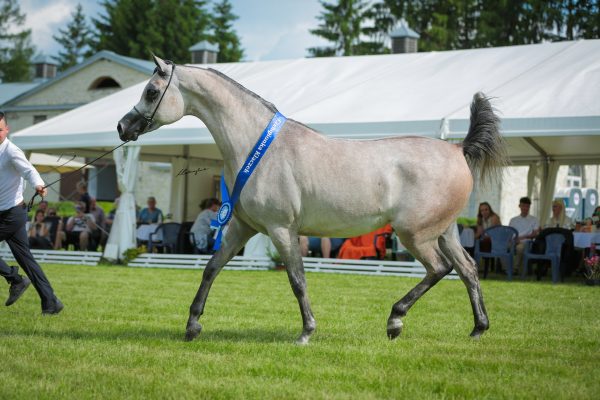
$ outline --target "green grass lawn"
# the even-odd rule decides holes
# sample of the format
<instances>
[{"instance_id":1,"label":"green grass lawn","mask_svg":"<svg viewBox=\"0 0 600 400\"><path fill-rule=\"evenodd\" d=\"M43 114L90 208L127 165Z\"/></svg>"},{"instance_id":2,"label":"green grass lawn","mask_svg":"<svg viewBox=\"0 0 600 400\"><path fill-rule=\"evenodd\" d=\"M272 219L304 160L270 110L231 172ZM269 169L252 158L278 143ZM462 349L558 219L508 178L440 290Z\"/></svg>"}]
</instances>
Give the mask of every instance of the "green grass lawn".
<instances>
[{"instance_id":1,"label":"green grass lawn","mask_svg":"<svg viewBox=\"0 0 600 400\"><path fill-rule=\"evenodd\" d=\"M16 305L0 309L0 399L67 398L186 398L273 399L292 398L412 399L429 398L597 398L600 391L600 288L574 284L552 285L548 283L488 281L482 283L492 328L477 342L467 337L474 323L466 291L461 281L443 281L418 301L404 321L404 333L393 343L386 338L386 322L391 305L417 283L417 279L308 273L309 292L318 326L309 346L301 347L293 343L302 326L298 308L284 272L223 272L213 286L202 321L204 330L195 342L183 342L188 307L198 287L202 271L155 270L51 265L44 267L66 308L58 317L41 317L38 297L32 287Z\"/></svg>"}]
</instances>

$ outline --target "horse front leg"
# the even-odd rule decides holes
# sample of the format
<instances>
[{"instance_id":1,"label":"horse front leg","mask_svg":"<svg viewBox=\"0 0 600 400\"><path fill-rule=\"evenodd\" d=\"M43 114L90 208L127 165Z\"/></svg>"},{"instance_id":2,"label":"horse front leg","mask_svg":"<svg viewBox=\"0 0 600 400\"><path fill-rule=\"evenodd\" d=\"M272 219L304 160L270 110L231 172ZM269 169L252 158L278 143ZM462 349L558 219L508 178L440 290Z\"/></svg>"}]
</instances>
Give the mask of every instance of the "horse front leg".
<instances>
[{"instance_id":1,"label":"horse front leg","mask_svg":"<svg viewBox=\"0 0 600 400\"><path fill-rule=\"evenodd\" d=\"M205 268L201 284L193 301L190 307L190 312L186 330L185 340L190 341L197 337L201 331L202 327L198 320L203 313L206 301L212 284L222 269L241 249L245 245L249 238L257 232L244 223L234 218L231 222L227 232L223 239L222 245L219 251L212 256Z\"/></svg>"},{"instance_id":2,"label":"horse front leg","mask_svg":"<svg viewBox=\"0 0 600 400\"><path fill-rule=\"evenodd\" d=\"M297 344L304 345L308 344L310 337L316 328L316 323L311 309L307 291L307 287L299 243L299 238L296 232L291 231L286 228L276 228L269 231L269 235L282 258L285 264L290 284L299 304L303 323L303 329L301 334L297 340Z\"/></svg>"}]
</instances>

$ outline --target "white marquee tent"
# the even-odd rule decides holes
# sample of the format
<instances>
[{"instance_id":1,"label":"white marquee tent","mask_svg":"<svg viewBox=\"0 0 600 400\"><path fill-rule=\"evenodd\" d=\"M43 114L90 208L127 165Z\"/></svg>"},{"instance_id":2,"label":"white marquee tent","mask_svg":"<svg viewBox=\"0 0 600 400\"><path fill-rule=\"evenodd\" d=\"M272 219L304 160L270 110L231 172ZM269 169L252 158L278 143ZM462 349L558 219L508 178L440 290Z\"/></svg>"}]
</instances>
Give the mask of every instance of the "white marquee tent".
<instances>
[{"instance_id":1,"label":"white marquee tent","mask_svg":"<svg viewBox=\"0 0 600 400\"><path fill-rule=\"evenodd\" d=\"M600 164L600 40L577 41L482 49L390 55L304 59L211 65L273 103L284 115L302 122L331 137L372 138L393 135L421 135L446 139L462 139L467 132L470 100L475 92L480 91L491 97L502 118L503 133L509 144L509 152L514 164L530 166L530 183L536 178L542 180L541 213L548 211L559 164ZM142 83L16 133L11 138L21 149L57 153L73 152L79 156L94 155L118 145L120 141L115 128L118 120L138 101L144 87ZM219 165L221 157L208 131L200 121L192 117L185 117L180 121L143 137L131 146L140 148L139 157L144 160L173 162L175 172L192 162L212 166ZM172 204L179 202L179 209L173 214L181 218L185 207L185 179L180 179L173 189Z\"/></svg>"}]
</instances>

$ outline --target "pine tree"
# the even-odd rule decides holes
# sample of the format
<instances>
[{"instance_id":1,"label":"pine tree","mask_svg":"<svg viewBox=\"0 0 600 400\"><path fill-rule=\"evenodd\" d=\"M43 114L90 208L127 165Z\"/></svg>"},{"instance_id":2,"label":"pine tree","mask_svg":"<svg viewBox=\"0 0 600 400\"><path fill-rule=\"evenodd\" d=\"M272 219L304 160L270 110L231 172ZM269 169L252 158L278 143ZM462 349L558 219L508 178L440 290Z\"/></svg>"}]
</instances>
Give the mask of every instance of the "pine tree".
<instances>
[{"instance_id":1,"label":"pine tree","mask_svg":"<svg viewBox=\"0 0 600 400\"><path fill-rule=\"evenodd\" d=\"M311 55L316 57L340 55L344 56L379 53L383 51L383 44L364 40L364 37L369 37L373 35L373 31L366 24L371 17L368 1L362 0L339 0L334 4L330 4L322 0L319 1L325 10L316 18L321 21L318 28L309 30L313 35L320 36L333 44L330 46L309 48L308 50Z\"/></svg>"},{"instance_id":2,"label":"pine tree","mask_svg":"<svg viewBox=\"0 0 600 400\"><path fill-rule=\"evenodd\" d=\"M211 27L213 31L213 37L212 42L219 45L219 52L217 58L217 62L235 62L240 61L243 57L243 50L240 45L240 40L236 32L233 28L233 22L238 19L237 15L233 14L232 10L232 6L229 0L222 0L218 3L214 4L213 9L213 15L211 19Z\"/></svg>"},{"instance_id":3,"label":"pine tree","mask_svg":"<svg viewBox=\"0 0 600 400\"><path fill-rule=\"evenodd\" d=\"M209 26L209 13L205 10L206 0L105 0L102 4L106 13L93 20L96 31L91 45L92 51L110 50L122 55L144 59L148 59L151 51L161 57L179 63L188 63L190 57L188 48L199 41L206 39Z\"/></svg>"},{"instance_id":4,"label":"pine tree","mask_svg":"<svg viewBox=\"0 0 600 400\"><path fill-rule=\"evenodd\" d=\"M82 61L89 43L91 33L84 14L81 4L78 4L74 13L72 13L72 20L67 25L65 29L59 29L60 35L53 35L54 40L63 46L63 50L59 52L58 56L51 57L59 63L59 70L62 71L75 65Z\"/></svg>"},{"instance_id":5,"label":"pine tree","mask_svg":"<svg viewBox=\"0 0 600 400\"><path fill-rule=\"evenodd\" d=\"M31 43L31 30L18 30L24 23L25 19L25 15L21 13L17 0L0 0L0 72L3 81L8 82L28 81L31 77L30 68L30 61L35 51L35 49Z\"/></svg>"}]
</instances>

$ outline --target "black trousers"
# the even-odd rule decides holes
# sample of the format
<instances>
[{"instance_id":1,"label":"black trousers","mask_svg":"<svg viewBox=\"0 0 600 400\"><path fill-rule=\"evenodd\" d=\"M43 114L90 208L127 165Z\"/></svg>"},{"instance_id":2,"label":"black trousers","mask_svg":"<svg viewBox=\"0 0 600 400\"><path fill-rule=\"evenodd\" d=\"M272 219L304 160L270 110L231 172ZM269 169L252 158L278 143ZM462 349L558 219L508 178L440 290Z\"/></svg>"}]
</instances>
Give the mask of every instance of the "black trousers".
<instances>
[{"instance_id":1,"label":"black trousers","mask_svg":"<svg viewBox=\"0 0 600 400\"><path fill-rule=\"evenodd\" d=\"M27 213L23 206L16 206L4 211L0 211L0 241L6 241L11 250L16 261L27 275L41 298L42 304L42 309L48 309L53 307L56 299L52 288L46 276L41 268L34 258L29 249L29 244L25 226L27 219ZM5 261L0 258L0 276L4 277L9 283L19 283L22 279L17 272L17 268L8 266Z\"/></svg>"}]
</instances>

